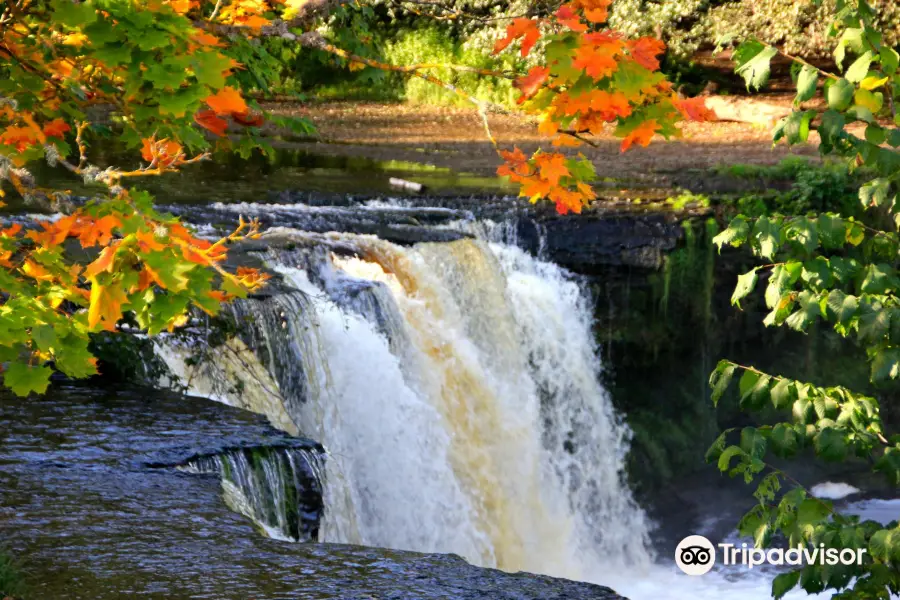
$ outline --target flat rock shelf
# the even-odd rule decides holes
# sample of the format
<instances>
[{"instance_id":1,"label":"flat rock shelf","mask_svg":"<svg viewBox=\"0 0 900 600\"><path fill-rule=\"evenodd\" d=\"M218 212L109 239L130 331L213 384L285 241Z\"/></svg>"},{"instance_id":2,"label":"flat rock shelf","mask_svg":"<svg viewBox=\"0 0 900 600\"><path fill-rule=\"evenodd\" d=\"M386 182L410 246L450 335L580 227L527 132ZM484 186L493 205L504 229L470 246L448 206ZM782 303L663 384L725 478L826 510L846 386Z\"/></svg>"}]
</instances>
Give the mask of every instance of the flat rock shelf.
<instances>
[{"instance_id":1,"label":"flat rock shelf","mask_svg":"<svg viewBox=\"0 0 900 600\"><path fill-rule=\"evenodd\" d=\"M291 446L317 452L317 443L293 439L271 428L261 416L214 402L162 392L100 391L82 387L55 387L43 398L22 399L0 396L0 520L0 539L22 564L29 581L29 599L99 600L127 598L170 599L366 599L615 600L621 598L609 588L530 574L512 574L474 567L454 555L428 555L383 549L324 544L282 542L259 535L250 519L227 509L217 476L196 476L169 466L234 447Z\"/></svg>"}]
</instances>

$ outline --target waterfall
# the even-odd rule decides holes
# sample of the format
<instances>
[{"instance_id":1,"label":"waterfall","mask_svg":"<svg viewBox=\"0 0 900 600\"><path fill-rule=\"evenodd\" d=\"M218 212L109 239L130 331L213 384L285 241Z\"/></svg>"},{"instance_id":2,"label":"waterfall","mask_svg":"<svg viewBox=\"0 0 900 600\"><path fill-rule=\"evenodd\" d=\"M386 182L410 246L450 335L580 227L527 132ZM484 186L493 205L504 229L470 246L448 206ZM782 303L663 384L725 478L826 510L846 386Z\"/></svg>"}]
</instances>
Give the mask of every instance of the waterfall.
<instances>
[{"instance_id":1,"label":"waterfall","mask_svg":"<svg viewBox=\"0 0 900 600\"><path fill-rule=\"evenodd\" d=\"M268 252L267 263L296 291L237 303L232 311L239 323L247 323L238 342L255 356L252 378L277 388L270 400L249 402L231 389L207 396L268 414L273 423L288 422L300 432L323 443L328 452L324 467L324 514L319 540L433 552L453 552L478 565L543 573L575 579L607 582L623 566L646 566L651 562L647 522L624 481L623 466L629 435L599 381L601 365L592 331L592 306L580 283L564 270L504 244L475 239L401 247L370 236L347 234L315 235L281 229L271 233L297 240L296 249ZM182 378L194 376L200 367L162 345L161 354ZM225 360L221 353L211 353L212 364Z\"/></svg>"},{"instance_id":2,"label":"waterfall","mask_svg":"<svg viewBox=\"0 0 900 600\"><path fill-rule=\"evenodd\" d=\"M318 453L299 448L261 448L230 449L222 453L198 457L189 461L178 469L189 473L218 475L221 479L224 498L231 509L250 518L267 536L286 541L308 541L317 539L322 505L321 483L323 479L321 458Z\"/></svg>"}]
</instances>

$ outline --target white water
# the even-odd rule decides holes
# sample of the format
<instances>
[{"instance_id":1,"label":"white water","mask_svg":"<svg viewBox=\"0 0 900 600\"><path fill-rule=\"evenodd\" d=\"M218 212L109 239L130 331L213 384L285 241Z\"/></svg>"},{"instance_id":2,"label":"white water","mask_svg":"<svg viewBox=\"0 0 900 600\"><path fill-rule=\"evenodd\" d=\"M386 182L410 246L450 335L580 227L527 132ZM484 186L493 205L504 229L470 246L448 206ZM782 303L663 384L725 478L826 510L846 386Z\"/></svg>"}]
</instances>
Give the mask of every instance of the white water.
<instances>
[{"instance_id":1,"label":"white water","mask_svg":"<svg viewBox=\"0 0 900 600\"><path fill-rule=\"evenodd\" d=\"M270 264L312 299L306 312L283 316L288 335L304 337L292 364L303 364L309 397L289 410L293 424L327 448L323 540L432 552L453 552L478 565L536 572L608 585L633 600L767 598L772 574L718 568L701 579L683 575L668 556L655 560L648 541L649 524L623 481L624 458L628 447L628 430L615 415L609 397L599 382L601 364L593 341L591 307L582 288L562 270L508 245L469 241L401 248L371 237L334 234L331 238L359 249L357 258L332 256L314 275L273 257ZM359 282L377 282L375 297L382 311L389 312L388 327L342 302L342 289L358 287Z\"/></svg>"}]
</instances>

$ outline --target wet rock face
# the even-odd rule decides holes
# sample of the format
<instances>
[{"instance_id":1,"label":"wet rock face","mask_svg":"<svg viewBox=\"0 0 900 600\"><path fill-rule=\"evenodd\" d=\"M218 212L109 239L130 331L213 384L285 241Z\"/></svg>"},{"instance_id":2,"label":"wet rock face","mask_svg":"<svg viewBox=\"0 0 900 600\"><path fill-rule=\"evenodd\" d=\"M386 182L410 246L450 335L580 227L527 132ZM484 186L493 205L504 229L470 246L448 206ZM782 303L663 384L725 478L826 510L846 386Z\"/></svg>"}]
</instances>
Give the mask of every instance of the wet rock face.
<instances>
[{"instance_id":1,"label":"wet rock face","mask_svg":"<svg viewBox=\"0 0 900 600\"><path fill-rule=\"evenodd\" d=\"M674 249L682 234L681 228L661 215L574 215L519 220L518 228L519 245L533 253L541 253L548 259L578 273L593 274L601 267L619 266L655 269L660 267L666 252Z\"/></svg>"}]
</instances>

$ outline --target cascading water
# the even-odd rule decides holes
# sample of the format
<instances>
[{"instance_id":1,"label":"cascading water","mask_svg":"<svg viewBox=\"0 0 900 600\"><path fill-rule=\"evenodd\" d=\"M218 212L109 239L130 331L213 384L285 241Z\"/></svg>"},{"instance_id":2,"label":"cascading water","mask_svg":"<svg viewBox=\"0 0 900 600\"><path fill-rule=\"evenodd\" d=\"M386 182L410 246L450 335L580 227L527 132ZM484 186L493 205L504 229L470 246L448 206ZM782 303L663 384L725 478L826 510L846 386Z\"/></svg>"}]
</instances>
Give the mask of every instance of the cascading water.
<instances>
[{"instance_id":1,"label":"cascading water","mask_svg":"<svg viewBox=\"0 0 900 600\"><path fill-rule=\"evenodd\" d=\"M198 457L189 461L178 469L190 473L218 475L221 479L225 499L231 509L250 518L270 537L287 541L308 541L317 539L322 507L322 459L319 453L300 448L281 448L261 447L228 450L222 453Z\"/></svg>"},{"instance_id":2,"label":"cascading water","mask_svg":"<svg viewBox=\"0 0 900 600\"><path fill-rule=\"evenodd\" d=\"M559 269L511 247L472 240L401 247L367 236L333 234L322 239L345 249L340 255L300 249L269 254L268 261L305 300L299 303L290 293L238 304L233 311L240 322L253 322L244 338L279 389L282 404L295 425L328 448L322 540L460 554L476 564L591 579L600 557L616 557L624 564L648 564L647 526L622 479L623 457L627 449L627 430L616 418L598 379L596 353L590 329L590 308L579 286ZM170 350L162 354L183 377L203 381ZM235 397L232 403L246 407L248 402Z\"/></svg>"}]
</instances>

